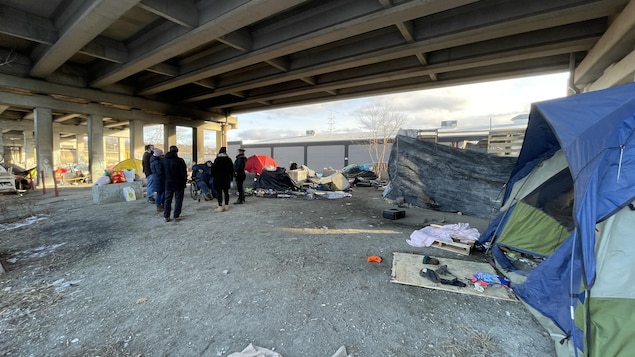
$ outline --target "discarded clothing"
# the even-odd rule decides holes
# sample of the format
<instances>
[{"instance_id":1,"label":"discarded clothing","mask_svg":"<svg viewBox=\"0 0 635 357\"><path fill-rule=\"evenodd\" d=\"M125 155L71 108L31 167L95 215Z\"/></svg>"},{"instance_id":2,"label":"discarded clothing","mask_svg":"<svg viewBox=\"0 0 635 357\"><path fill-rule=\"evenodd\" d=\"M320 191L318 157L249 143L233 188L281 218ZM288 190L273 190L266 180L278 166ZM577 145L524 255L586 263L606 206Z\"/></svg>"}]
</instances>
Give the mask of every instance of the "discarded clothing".
<instances>
[{"instance_id":1,"label":"discarded clothing","mask_svg":"<svg viewBox=\"0 0 635 357\"><path fill-rule=\"evenodd\" d=\"M485 272L477 272L469 279L476 284L483 286L487 286L495 284L500 284L507 287L509 286L510 282L508 279L501 277L497 275Z\"/></svg>"},{"instance_id":2,"label":"discarded clothing","mask_svg":"<svg viewBox=\"0 0 635 357\"><path fill-rule=\"evenodd\" d=\"M455 277L452 279L445 279L440 277L435 271L431 269L423 268L420 272L421 276L426 278L433 282L442 284L447 285L451 285L461 287L466 287L467 285L459 280L459 279ZM446 269L447 271L447 266Z\"/></svg>"},{"instance_id":3,"label":"discarded clothing","mask_svg":"<svg viewBox=\"0 0 635 357\"><path fill-rule=\"evenodd\" d=\"M458 236L475 241L479 239L480 234L476 228L469 228L469 223L459 223L455 224L451 224L438 227L428 226L414 232L410 235L410 239L406 241L409 245L417 247L428 247L432 245L434 241L453 242L452 236Z\"/></svg>"}]
</instances>

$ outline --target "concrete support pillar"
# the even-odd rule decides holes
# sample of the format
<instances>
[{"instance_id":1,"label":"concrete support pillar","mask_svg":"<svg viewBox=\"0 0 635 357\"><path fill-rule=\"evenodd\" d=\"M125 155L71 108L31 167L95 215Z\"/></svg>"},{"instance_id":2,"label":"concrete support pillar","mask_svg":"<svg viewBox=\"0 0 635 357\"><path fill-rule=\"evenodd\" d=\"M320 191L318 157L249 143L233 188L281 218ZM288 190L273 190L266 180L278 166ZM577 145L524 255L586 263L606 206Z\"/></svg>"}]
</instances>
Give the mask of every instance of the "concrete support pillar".
<instances>
[{"instance_id":1,"label":"concrete support pillar","mask_svg":"<svg viewBox=\"0 0 635 357\"><path fill-rule=\"evenodd\" d=\"M130 143L130 158L135 158L141 160L145 151L144 134L144 122L137 120L132 120L129 125Z\"/></svg>"},{"instance_id":2,"label":"concrete support pillar","mask_svg":"<svg viewBox=\"0 0 635 357\"><path fill-rule=\"evenodd\" d=\"M167 125L164 125L164 134L165 138L164 139L165 146L169 151L169 147L176 144L176 125L169 124L165 124Z\"/></svg>"},{"instance_id":3,"label":"concrete support pillar","mask_svg":"<svg viewBox=\"0 0 635 357\"><path fill-rule=\"evenodd\" d=\"M78 163L82 163L84 164L88 163L89 159L87 153L86 155L87 147L87 143L84 136L82 135L78 135L77 140L77 156L78 154L77 161Z\"/></svg>"},{"instance_id":4,"label":"concrete support pillar","mask_svg":"<svg viewBox=\"0 0 635 357\"><path fill-rule=\"evenodd\" d=\"M53 156L53 165L54 169L56 169L62 166L61 158L60 141L60 136L59 132L55 133L54 131L52 138Z\"/></svg>"},{"instance_id":5,"label":"concrete support pillar","mask_svg":"<svg viewBox=\"0 0 635 357\"><path fill-rule=\"evenodd\" d=\"M205 146L204 133L204 129L200 128L193 128L193 162L202 162L205 160L204 153Z\"/></svg>"},{"instance_id":6,"label":"concrete support pillar","mask_svg":"<svg viewBox=\"0 0 635 357\"><path fill-rule=\"evenodd\" d=\"M122 161L126 159L131 158L130 153L130 148L126 147L126 138L120 138L119 137L118 142L119 161Z\"/></svg>"},{"instance_id":7,"label":"concrete support pillar","mask_svg":"<svg viewBox=\"0 0 635 357\"><path fill-rule=\"evenodd\" d=\"M221 130L216 132L216 145L215 152L218 152L219 148L223 146L227 147L227 130L225 125L223 125L221 129Z\"/></svg>"},{"instance_id":8,"label":"concrete support pillar","mask_svg":"<svg viewBox=\"0 0 635 357\"><path fill-rule=\"evenodd\" d=\"M105 164L103 126L103 116L93 114L88 116L87 120L88 136L89 170L93 184L96 183L99 178L104 174Z\"/></svg>"},{"instance_id":9,"label":"concrete support pillar","mask_svg":"<svg viewBox=\"0 0 635 357\"><path fill-rule=\"evenodd\" d=\"M5 147L3 131L5 129L4 120L0 125L0 161L8 162L12 162L8 160L9 156L7 154L8 150L10 155L10 151L8 147Z\"/></svg>"},{"instance_id":10,"label":"concrete support pillar","mask_svg":"<svg viewBox=\"0 0 635 357\"><path fill-rule=\"evenodd\" d=\"M54 178L53 137L52 110L47 108L35 108L34 113L34 124L36 143L35 141L37 168L38 176L37 185L42 185L41 176L43 171L45 177L44 184L49 188L53 188Z\"/></svg>"},{"instance_id":11,"label":"concrete support pillar","mask_svg":"<svg viewBox=\"0 0 635 357\"><path fill-rule=\"evenodd\" d=\"M23 133L24 142L23 145L25 170L36 166L37 160L35 153L35 148L34 135L33 131L29 130L25 130Z\"/></svg>"}]
</instances>

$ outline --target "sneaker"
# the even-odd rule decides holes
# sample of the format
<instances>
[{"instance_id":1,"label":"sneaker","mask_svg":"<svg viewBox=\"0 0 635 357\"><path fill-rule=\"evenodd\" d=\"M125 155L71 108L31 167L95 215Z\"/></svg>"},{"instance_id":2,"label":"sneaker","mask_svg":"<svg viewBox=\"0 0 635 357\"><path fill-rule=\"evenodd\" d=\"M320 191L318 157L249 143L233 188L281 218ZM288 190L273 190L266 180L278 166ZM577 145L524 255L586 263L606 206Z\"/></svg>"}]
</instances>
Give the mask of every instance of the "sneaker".
<instances>
[{"instance_id":1,"label":"sneaker","mask_svg":"<svg viewBox=\"0 0 635 357\"><path fill-rule=\"evenodd\" d=\"M183 217L180 216L178 217L173 218L176 220L174 221L179 221L183 220Z\"/></svg>"},{"instance_id":2,"label":"sneaker","mask_svg":"<svg viewBox=\"0 0 635 357\"><path fill-rule=\"evenodd\" d=\"M156 211L157 209L157 213L159 213L163 212L164 208L164 206L163 205L159 205L158 207L157 205Z\"/></svg>"},{"instance_id":3,"label":"sneaker","mask_svg":"<svg viewBox=\"0 0 635 357\"><path fill-rule=\"evenodd\" d=\"M169 222L172 220L168 217L164 218L165 222Z\"/></svg>"},{"instance_id":4,"label":"sneaker","mask_svg":"<svg viewBox=\"0 0 635 357\"><path fill-rule=\"evenodd\" d=\"M217 212L223 212L224 210L223 206L219 206L214 210Z\"/></svg>"},{"instance_id":5,"label":"sneaker","mask_svg":"<svg viewBox=\"0 0 635 357\"><path fill-rule=\"evenodd\" d=\"M235 204L244 204L244 201L239 200L234 203Z\"/></svg>"}]
</instances>

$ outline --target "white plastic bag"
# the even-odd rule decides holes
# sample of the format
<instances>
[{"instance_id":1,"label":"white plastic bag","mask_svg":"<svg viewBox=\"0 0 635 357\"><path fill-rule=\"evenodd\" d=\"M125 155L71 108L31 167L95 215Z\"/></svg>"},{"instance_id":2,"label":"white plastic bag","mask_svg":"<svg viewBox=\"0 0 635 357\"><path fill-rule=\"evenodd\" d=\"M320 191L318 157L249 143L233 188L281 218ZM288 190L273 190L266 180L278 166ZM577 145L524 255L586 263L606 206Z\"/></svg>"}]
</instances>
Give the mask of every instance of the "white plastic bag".
<instances>
[{"instance_id":1,"label":"white plastic bag","mask_svg":"<svg viewBox=\"0 0 635 357\"><path fill-rule=\"evenodd\" d=\"M136 199L136 195L134 189L131 187L124 187L123 189L123 193L126 200L127 201L135 201Z\"/></svg>"}]
</instances>

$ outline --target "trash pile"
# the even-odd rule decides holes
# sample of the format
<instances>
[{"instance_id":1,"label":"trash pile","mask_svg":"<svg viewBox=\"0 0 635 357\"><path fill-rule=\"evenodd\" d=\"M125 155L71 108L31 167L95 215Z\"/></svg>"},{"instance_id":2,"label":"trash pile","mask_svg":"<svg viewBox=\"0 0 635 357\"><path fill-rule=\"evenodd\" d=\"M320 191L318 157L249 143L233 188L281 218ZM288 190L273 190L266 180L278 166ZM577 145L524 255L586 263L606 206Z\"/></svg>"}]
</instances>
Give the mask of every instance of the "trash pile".
<instances>
[{"instance_id":1,"label":"trash pile","mask_svg":"<svg viewBox=\"0 0 635 357\"><path fill-rule=\"evenodd\" d=\"M253 176L253 184L245 186L246 195L253 195L258 197L277 198L285 198L298 197L308 199L337 199L351 196L352 187L358 186L363 187L383 187L387 183L378 181L375 173L371 169L373 165L350 165L340 170L335 170L331 168L324 169L322 173L317 173L305 165L299 166L292 163L289 170L282 167L262 166L261 171Z\"/></svg>"}]
</instances>

